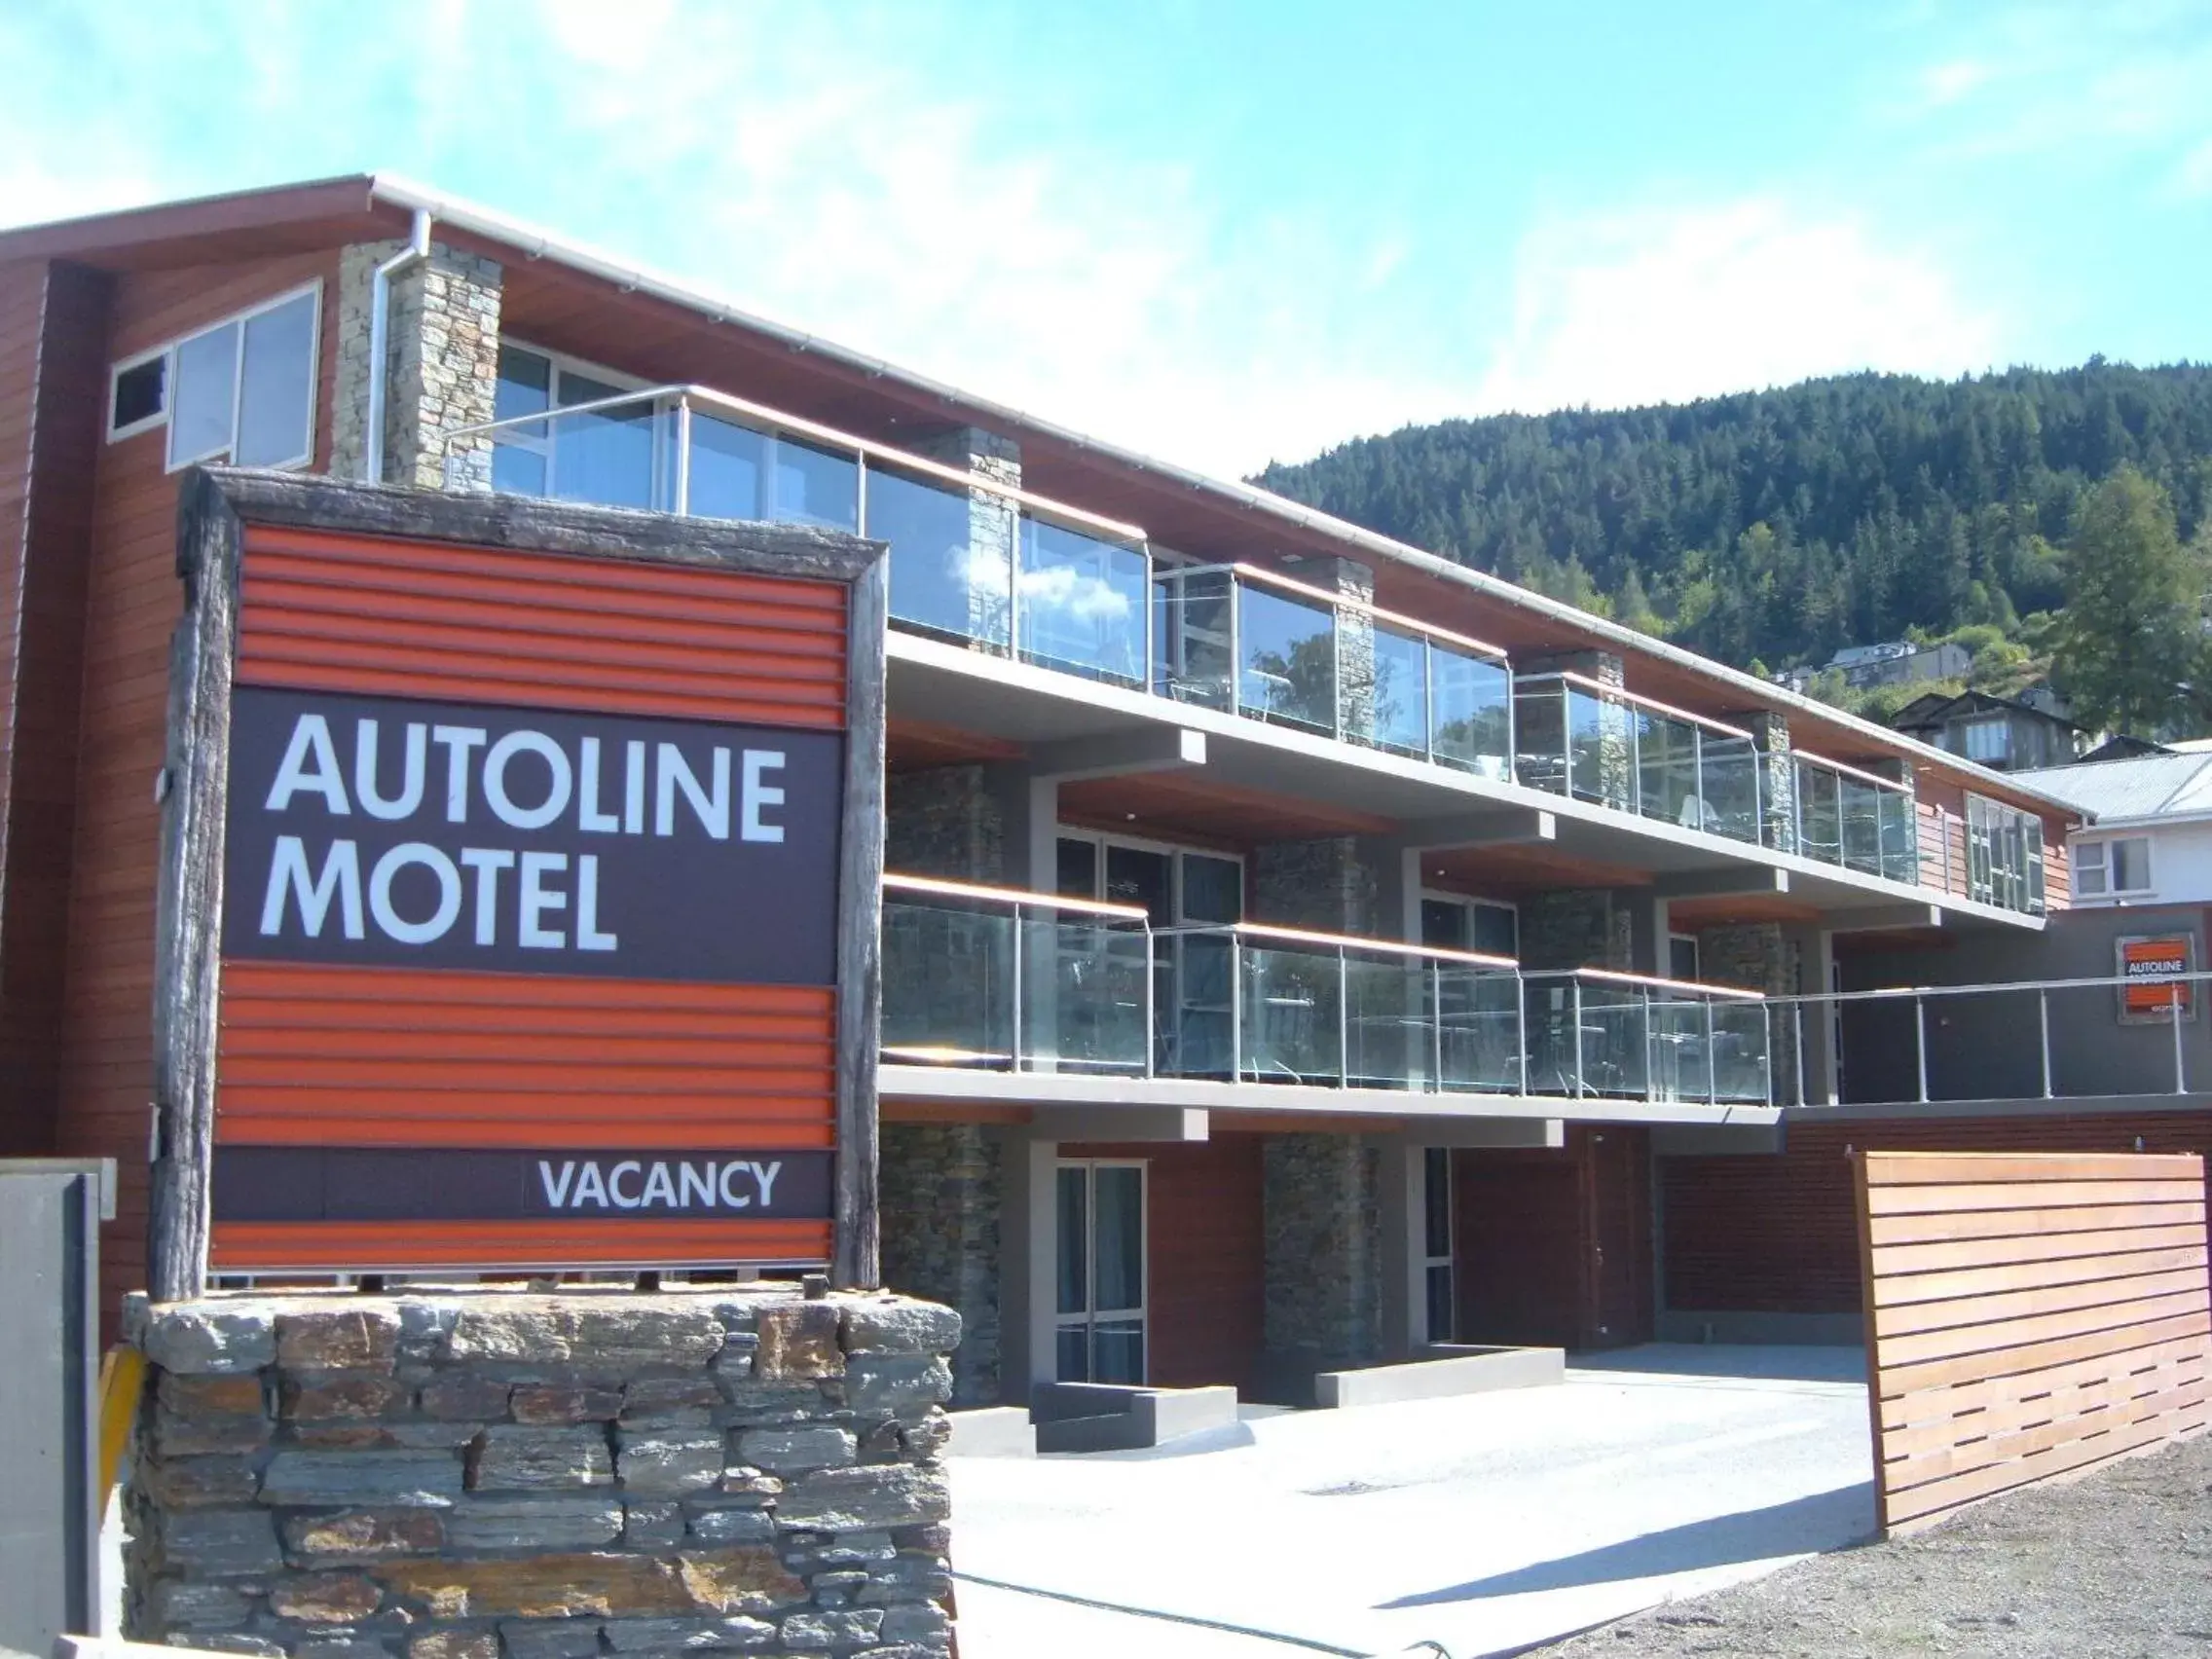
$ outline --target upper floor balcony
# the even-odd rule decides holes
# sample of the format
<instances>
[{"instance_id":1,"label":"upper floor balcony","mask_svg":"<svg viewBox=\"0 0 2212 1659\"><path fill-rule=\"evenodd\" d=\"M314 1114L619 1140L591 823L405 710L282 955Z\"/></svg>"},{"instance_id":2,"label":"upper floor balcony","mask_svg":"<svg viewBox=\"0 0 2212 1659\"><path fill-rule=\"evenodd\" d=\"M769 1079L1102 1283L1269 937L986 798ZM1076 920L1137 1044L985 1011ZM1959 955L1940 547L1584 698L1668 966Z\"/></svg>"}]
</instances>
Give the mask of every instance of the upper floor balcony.
<instances>
[{"instance_id":1,"label":"upper floor balcony","mask_svg":"<svg viewBox=\"0 0 2212 1659\"><path fill-rule=\"evenodd\" d=\"M1141 908L895 874L884 878L882 1058L888 1067L953 1069L1007 1077L1006 1099L1022 1098L1024 1075L1114 1079L1116 1103L1143 1104L1146 1083L1169 1080L1245 1088L1248 1104L1272 1087L1397 1094L1538 1097L1606 1109L1606 1103L1772 1104L1767 1002L1755 992L1593 969L1536 974L1504 957L1249 923L1154 928Z\"/></svg>"},{"instance_id":2,"label":"upper floor balcony","mask_svg":"<svg viewBox=\"0 0 2212 1659\"><path fill-rule=\"evenodd\" d=\"M1348 745L1508 791L1533 792L1698 836L2032 916L2044 910L2043 826L2029 814L1972 796L1964 817L1916 801L1909 784L1813 754L1768 752L1748 729L1567 672L1516 672L1502 648L1252 563L1193 563L1155 552L1140 530L988 478L699 387L671 386L556 405L552 389L495 423L449 432L447 482L662 511L818 525L866 535L889 543L889 616L901 634L1137 695Z\"/></svg>"}]
</instances>

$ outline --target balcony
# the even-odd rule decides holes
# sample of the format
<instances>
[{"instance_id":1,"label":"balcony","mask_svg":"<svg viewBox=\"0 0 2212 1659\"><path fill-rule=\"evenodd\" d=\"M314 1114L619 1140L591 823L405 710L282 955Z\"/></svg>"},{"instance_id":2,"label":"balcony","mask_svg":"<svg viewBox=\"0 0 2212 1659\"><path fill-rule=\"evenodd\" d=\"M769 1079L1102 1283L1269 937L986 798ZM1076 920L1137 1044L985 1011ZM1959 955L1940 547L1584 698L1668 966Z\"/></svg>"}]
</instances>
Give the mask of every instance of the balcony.
<instances>
[{"instance_id":1,"label":"balcony","mask_svg":"<svg viewBox=\"0 0 2212 1659\"><path fill-rule=\"evenodd\" d=\"M1142 910L1014 890L886 875L882 1059L905 1067L1420 1093L1552 1097L1574 1100L1764 1105L1771 1099L1766 1001L1754 992L1602 971L1529 973L1507 958L1255 924L1152 928Z\"/></svg>"},{"instance_id":2,"label":"balcony","mask_svg":"<svg viewBox=\"0 0 2212 1659\"><path fill-rule=\"evenodd\" d=\"M2043 910L2040 825L2009 809L1969 798L1983 814L1934 826L1903 785L1800 752L1782 770L1747 730L1567 673L1516 676L1499 648L1249 564L1180 565L1155 559L1143 530L698 386L670 386L562 404L447 432L446 483L666 512L820 526L860 533L889 543L889 615L900 631L1093 682L1411 759L1508 787L1514 785L1668 826L2033 915ZM1924 873L1932 835L1939 880Z\"/></svg>"}]
</instances>

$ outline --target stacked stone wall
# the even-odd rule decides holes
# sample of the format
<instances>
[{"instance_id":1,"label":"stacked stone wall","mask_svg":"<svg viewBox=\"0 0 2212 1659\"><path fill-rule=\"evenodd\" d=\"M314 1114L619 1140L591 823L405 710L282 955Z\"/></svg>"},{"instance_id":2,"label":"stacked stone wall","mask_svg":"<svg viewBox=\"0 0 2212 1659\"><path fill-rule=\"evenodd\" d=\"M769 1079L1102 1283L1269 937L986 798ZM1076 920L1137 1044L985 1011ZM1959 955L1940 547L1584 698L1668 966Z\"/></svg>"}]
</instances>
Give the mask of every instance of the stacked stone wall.
<instances>
[{"instance_id":1,"label":"stacked stone wall","mask_svg":"<svg viewBox=\"0 0 2212 1659\"><path fill-rule=\"evenodd\" d=\"M645 1295L625 1291L211 1298L131 1310L134 1339L149 1361L128 1491L127 1633L140 1640L296 1659L557 1659L725 1650L923 1659L949 1654L948 1497L940 1460L957 1315L913 1299L724 1287Z\"/></svg>"},{"instance_id":2,"label":"stacked stone wall","mask_svg":"<svg viewBox=\"0 0 2212 1659\"><path fill-rule=\"evenodd\" d=\"M1002 1140L983 1125L885 1123L880 1129L879 1195L882 1216L884 1283L899 1291L948 1305L960 1313L963 1335L952 1358L956 1406L995 1404L1000 1392L999 1270L1003 1184Z\"/></svg>"},{"instance_id":3,"label":"stacked stone wall","mask_svg":"<svg viewBox=\"0 0 2212 1659\"><path fill-rule=\"evenodd\" d=\"M503 274L498 262L433 242L429 256L391 278L387 331L384 480L426 488L489 488L491 441L478 436L448 445L445 432L495 419ZM348 246L341 255L332 475L358 480L366 464L374 271L405 245L394 241ZM453 476L448 480L448 448L454 455Z\"/></svg>"},{"instance_id":4,"label":"stacked stone wall","mask_svg":"<svg viewBox=\"0 0 2212 1659\"><path fill-rule=\"evenodd\" d=\"M1367 1137L1321 1133L1268 1135L1263 1145L1264 1268L1264 1383L1271 1395L1310 1401L1298 1391L1313 1372L1372 1362L1382 1352L1381 1152Z\"/></svg>"}]
</instances>

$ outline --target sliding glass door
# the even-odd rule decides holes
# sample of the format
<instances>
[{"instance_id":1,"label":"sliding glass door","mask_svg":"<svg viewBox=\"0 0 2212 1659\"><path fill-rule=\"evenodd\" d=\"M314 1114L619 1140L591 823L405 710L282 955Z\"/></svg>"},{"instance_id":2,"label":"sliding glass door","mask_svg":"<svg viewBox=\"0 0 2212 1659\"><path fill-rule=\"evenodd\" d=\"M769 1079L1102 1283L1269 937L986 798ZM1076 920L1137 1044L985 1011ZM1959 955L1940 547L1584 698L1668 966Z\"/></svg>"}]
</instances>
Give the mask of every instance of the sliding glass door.
<instances>
[{"instance_id":1,"label":"sliding glass door","mask_svg":"<svg viewBox=\"0 0 2212 1659\"><path fill-rule=\"evenodd\" d=\"M1085 1160L1061 1161L1057 1174L1057 1380L1141 1385L1147 1374L1147 1291L1145 1165L1134 1161Z\"/></svg>"}]
</instances>

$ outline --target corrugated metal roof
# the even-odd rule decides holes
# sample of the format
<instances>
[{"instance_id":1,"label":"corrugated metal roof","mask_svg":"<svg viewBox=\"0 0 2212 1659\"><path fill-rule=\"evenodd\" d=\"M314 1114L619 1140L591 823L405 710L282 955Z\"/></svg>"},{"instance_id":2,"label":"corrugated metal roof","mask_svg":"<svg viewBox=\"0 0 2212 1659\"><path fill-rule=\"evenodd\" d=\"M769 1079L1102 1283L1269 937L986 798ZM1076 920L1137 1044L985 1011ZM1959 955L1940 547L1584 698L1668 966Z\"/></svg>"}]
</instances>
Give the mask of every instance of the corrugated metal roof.
<instances>
[{"instance_id":1,"label":"corrugated metal roof","mask_svg":"<svg viewBox=\"0 0 2212 1659\"><path fill-rule=\"evenodd\" d=\"M2212 811L2212 754L2169 754L2019 772L2013 775L2032 788L2066 800L2104 821L2137 819L2171 814Z\"/></svg>"}]
</instances>

